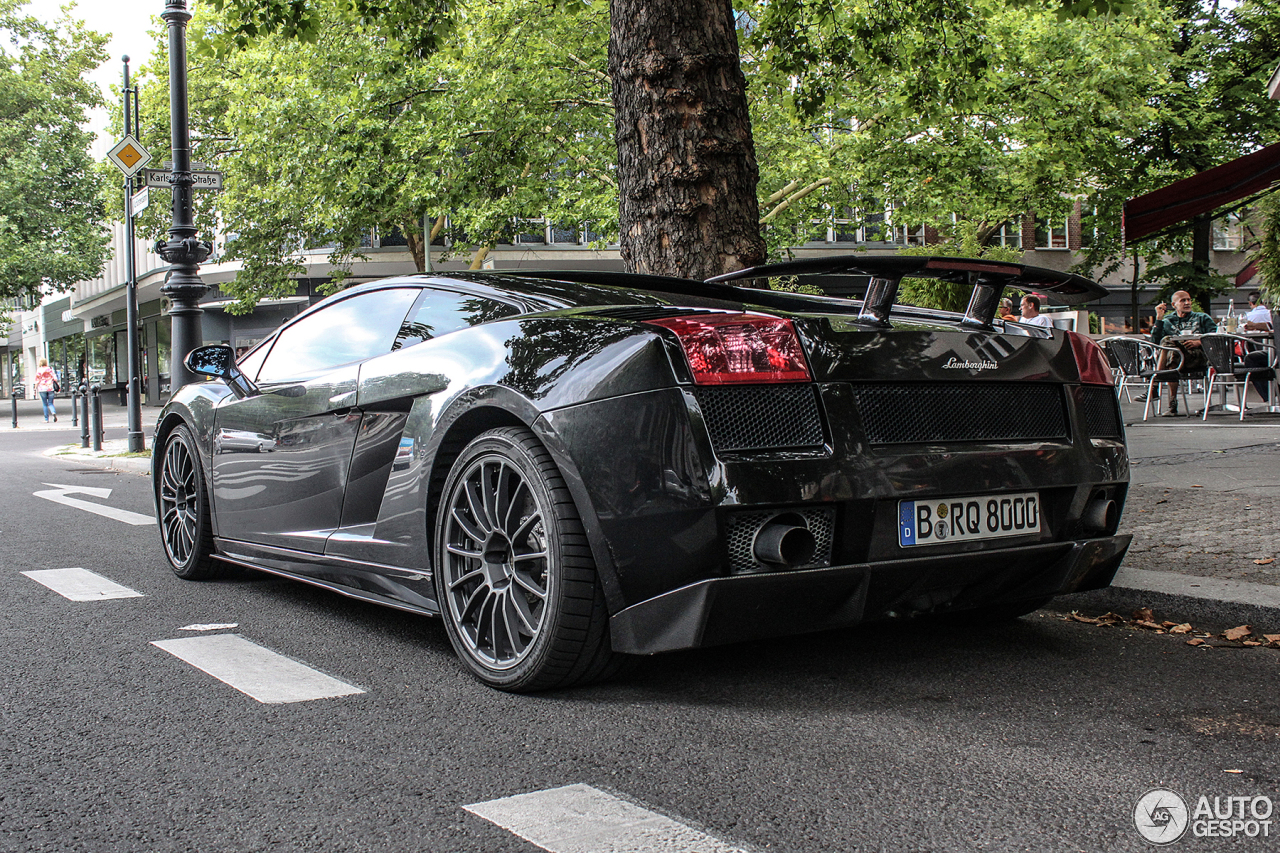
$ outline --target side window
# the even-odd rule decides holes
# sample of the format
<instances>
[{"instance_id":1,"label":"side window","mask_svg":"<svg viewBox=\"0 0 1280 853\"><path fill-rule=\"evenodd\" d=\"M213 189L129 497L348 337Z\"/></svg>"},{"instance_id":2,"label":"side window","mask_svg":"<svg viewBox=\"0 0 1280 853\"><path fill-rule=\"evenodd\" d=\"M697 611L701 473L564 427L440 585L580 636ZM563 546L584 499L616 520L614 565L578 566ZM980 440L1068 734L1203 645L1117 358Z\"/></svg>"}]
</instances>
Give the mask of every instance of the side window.
<instances>
[{"instance_id":1,"label":"side window","mask_svg":"<svg viewBox=\"0 0 1280 853\"><path fill-rule=\"evenodd\" d=\"M398 350L453 331L518 313L518 308L493 300L444 290L427 290L418 305L400 328L391 349Z\"/></svg>"},{"instance_id":2,"label":"side window","mask_svg":"<svg viewBox=\"0 0 1280 853\"><path fill-rule=\"evenodd\" d=\"M270 349L270 342L266 342L241 358L237 358L237 366L245 376L252 381L256 381L257 373L261 366L264 358Z\"/></svg>"},{"instance_id":3,"label":"side window","mask_svg":"<svg viewBox=\"0 0 1280 853\"><path fill-rule=\"evenodd\" d=\"M420 291L416 288L397 288L360 294L329 305L281 331L257 376L260 383L281 381L389 352L407 312Z\"/></svg>"}]
</instances>

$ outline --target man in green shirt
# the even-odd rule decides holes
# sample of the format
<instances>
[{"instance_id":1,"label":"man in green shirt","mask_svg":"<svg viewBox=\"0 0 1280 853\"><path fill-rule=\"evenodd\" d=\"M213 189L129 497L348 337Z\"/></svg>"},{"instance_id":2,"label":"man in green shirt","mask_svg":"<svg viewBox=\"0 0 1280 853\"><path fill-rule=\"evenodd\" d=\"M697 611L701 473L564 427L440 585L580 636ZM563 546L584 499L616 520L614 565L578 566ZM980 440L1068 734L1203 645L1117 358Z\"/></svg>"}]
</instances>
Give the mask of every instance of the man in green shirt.
<instances>
[{"instance_id":1,"label":"man in green shirt","mask_svg":"<svg viewBox=\"0 0 1280 853\"><path fill-rule=\"evenodd\" d=\"M1171 298L1174 314L1168 314L1168 305L1161 303L1156 306L1156 320L1151 333L1152 342L1158 344L1169 335L1199 335L1216 331L1216 323L1208 314L1192 311L1192 298L1187 291L1177 291ZM1187 375L1204 369L1206 362L1200 342L1196 340L1187 340L1173 343L1185 354L1179 371ZM1168 383L1170 404L1163 416L1178 417L1177 383Z\"/></svg>"}]
</instances>

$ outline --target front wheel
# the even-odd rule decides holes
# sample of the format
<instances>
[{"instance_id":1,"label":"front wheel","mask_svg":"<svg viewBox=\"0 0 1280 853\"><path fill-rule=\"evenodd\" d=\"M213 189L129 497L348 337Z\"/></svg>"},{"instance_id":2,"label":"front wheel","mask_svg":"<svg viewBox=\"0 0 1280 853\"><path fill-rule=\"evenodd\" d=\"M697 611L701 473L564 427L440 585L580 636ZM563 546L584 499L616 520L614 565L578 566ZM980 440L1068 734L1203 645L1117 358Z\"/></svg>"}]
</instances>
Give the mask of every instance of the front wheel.
<instances>
[{"instance_id":1,"label":"front wheel","mask_svg":"<svg viewBox=\"0 0 1280 853\"><path fill-rule=\"evenodd\" d=\"M608 615L592 556L574 503L552 458L534 435L524 428L501 428L484 433L466 446L451 468L438 508L435 541L435 583L441 614L457 655L482 682L501 690L524 692L561 687L600 679L614 672L624 658L611 652L607 627Z\"/></svg>"},{"instance_id":2,"label":"front wheel","mask_svg":"<svg viewBox=\"0 0 1280 853\"><path fill-rule=\"evenodd\" d=\"M176 575L187 580L201 580L222 577L228 573L229 567L213 559L213 539L208 497L195 441L187 425L180 425L171 432L164 445L159 474L157 509L159 525L166 554Z\"/></svg>"}]
</instances>

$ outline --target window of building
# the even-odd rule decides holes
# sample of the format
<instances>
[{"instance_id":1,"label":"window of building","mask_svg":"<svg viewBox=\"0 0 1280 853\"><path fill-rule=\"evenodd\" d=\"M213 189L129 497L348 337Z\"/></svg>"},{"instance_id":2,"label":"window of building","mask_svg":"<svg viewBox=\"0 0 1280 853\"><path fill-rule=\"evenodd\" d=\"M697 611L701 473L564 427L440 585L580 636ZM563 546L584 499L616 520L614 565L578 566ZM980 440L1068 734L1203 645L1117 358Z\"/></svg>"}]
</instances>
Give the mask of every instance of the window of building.
<instances>
[{"instance_id":1,"label":"window of building","mask_svg":"<svg viewBox=\"0 0 1280 853\"><path fill-rule=\"evenodd\" d=\"M1013 248L1022 248L1021 220L1014 220L1000 225L993 234L990 241L991 245Z\"/></svg>"},{"instance_id":2,"label":"window of building","mask_svg":"<svg viewBox=\"0 0 1280 853\"><path fill-rule=\"evenodd\" d=\"M285 381L330 368L389 352L406 314L420 290L414 288L395 288L362 293L329 305L282 330L258 374L259 382Z\"/></svg>"},{"instance_id":3,"label":"window of building","mask_svg":"<svg viewBox=\"0 0 1280 853\"><path fill-rule=\"evenodd\" d=\"M1243 225L1238 215L1233 213L1221 218L1212 221L1212 249L1219 251L1240 251L1243 247L1244 240Z\"/></svg>"},{"instance_id":4,"label":"window of building","mask_svg":"<svg viewBox=\"0 0 1280 853\"><path fill-rule=\"evenodd\" d=\"M1035 249L1059 249L1064 250L1068 248L1067 227L1065 220L1055 221L1049 221L1037 220L1035 234Z\"/></svg>"}]
</instances>

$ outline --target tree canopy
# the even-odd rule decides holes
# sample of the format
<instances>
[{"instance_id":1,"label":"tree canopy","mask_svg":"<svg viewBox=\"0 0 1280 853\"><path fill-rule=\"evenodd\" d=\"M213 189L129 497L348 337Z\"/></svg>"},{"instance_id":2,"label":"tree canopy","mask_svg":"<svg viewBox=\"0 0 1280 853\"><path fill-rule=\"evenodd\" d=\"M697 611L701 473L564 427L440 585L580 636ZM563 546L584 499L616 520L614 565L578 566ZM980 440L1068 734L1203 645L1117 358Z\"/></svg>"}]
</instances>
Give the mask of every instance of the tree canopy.
<instances>
[{"instance_id":1,"label":"tree canopy","mask_svg":"<svg viewBox=\"0 0 1280 853\"><path fill-rule=\"evenodd\" d=\"M757 210L732 240L761 233L772 257L829 229L858 226L901 242L924 229L987 246L1026 213L1061 222L1077 205L1085 211L1090 271L1104 271L1120 259L1119 212L1123 200L1216 164L1280 137L1280 105L1266 101L1262 84L1280 59L1280 15L1275 0L1245 0L1230 8L1199 0L1134 0L1122 3L974 0L736 0L689 0L689 20L653 15L644 43L661 43L662 26L698 27L700 14L732 21L751 124L705 124L697 77L732 78L691 47L645 54L619 35L640 33L636 12L665 9L647 0L614 0L610 17L601 2L506 0L483 4L404 0L211 0L191 23L196 156L228 172L228 188L218 201L229 254L247 265L236 286L245 303L289 288L297 247L329 245L338 264L353 258L368 227L402 234L420 258L424 224L449 211L458 250L478 250L510 236L513 221L545 214L567 225L586 222L598 236L635 235L676 259L660 271L704 275L703 265L751 263L717 225L698 238L699 253L677 239L674 219L706 220L709 205ZM666 202L651 201L655 178L671 165L670 178L695 188L665 219L643 217ZM162 62L151 98L156 133L167 133ZM1173 235L1142 247L1153 258L1191 246L1187 235ZM618 112L630 85L660 95L639 111ZM689 124L706 125L684 148L653 146ZM618 164L645 157L646 145L659 162L621 170ZM726 185L723 162L749 166ZM638 66L623 86L620 68Z\"/></svg>"},{"instance_id":2,"label":"tree canopy","mask_svg":"<svg viewBox=\"0 0 1280 853\"><path fill-rule=\"evenodd\" d=\"M94 136L84 127L87 111L100 103L101 95L85 76L105 59L104 38L67 19L51 27L21 13L19 0L0 0L0 30L4 40L0 50L0 146L6 153L0 161L0 298L71 288L76 282L100 275L107 253L108 239L103 227L106 212L99 198L103 178L88 151Z\"/></svg>"}]
</instances>

